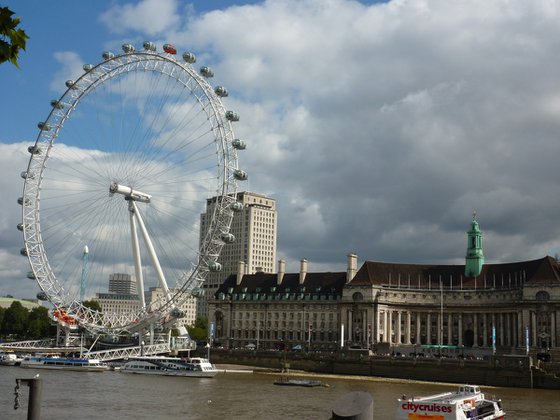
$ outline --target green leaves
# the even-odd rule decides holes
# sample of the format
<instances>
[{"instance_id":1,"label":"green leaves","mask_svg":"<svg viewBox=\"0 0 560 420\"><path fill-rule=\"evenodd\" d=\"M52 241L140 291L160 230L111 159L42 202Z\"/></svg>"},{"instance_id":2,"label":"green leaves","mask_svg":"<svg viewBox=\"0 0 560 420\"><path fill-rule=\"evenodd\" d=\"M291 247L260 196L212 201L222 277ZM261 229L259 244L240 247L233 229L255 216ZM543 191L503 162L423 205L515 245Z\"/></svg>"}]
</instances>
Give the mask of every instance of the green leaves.
<instances>
[{"instance_id":1,"label":"green leaves","mask_svg":"<svg viewBox=\"0 0 560 420\"><path fill-rule=\"evenodd\" d=\"M2 7L0 10L0 63L7 61L9 61L17 67L19 68L18 62L19 50L25 50L26 44L26 40L29 38L25 32L21 29L16 29L20 22L20 18L13 17L14 13L6 7Z\"/></svg>"}]
</instances>

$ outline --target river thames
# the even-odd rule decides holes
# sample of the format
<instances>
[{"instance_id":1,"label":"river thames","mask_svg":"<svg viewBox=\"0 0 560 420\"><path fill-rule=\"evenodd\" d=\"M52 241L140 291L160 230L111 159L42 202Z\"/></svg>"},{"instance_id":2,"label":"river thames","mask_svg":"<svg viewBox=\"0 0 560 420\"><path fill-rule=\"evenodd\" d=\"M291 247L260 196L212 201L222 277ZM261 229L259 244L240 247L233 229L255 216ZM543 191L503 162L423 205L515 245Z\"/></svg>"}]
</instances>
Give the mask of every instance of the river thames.
<instances>
[{"instance_id":1,"label":"river thames","mask_svg":"<svg viewBox=\"0 0 560 420\"><path fill-rule=\"evenodd\" d=\"M0 367L0 419L27 419L29 387L22 385L20 391L20 409L14 410L14 395L15 379L33 378L38 372L44 384L41 401L41 419L152 419L237 419L241 420L280 419L330 419L334 401L349 392L362 391L370 393L374 401L374 416L375 420L394 419L396 411L396 399L402 395L423 395L454 390L457 385L400 381L377 378L326 376L319 378L330 387L280 387L272 384L278 375L255 373L240 373L227 371L209 379L164 377L125 374L117 372L94 373L25 369L17 367ZM498 388L482 387L485 394L502 398L502 404L509 419L560 419L560 391L512 388Z\"/></svg>"}]
</instances>

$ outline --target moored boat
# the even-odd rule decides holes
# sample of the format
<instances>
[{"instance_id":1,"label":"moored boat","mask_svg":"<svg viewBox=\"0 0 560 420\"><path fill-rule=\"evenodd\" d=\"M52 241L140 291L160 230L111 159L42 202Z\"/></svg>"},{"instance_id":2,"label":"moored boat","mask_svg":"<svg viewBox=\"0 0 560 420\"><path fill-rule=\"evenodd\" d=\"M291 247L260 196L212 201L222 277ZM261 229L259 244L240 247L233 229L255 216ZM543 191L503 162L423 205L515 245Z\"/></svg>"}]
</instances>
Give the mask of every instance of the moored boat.
<instances>
[{"instance_id":1,"label":"moored boat","mask_svg":"<svg viewBox=\"0 0 560 420\"><path fill-rule=\"evenodd\" d=\"M4 352L0 353L0 365L7 366L15 366L20 364L22 359L15 354L16 353L8 352Z\"/></svg>"},{"instance_id":2,"label":"moored boat","mask_svg":"<svg viewBox=\"0 0 560 420\"><path fill-rule=\"evenodd\" d=\"M143 357L135 357L128 360L118 371L125 373L148 374L155 375L189 377L213 377L219 372L208 359L199 357L185 358L158 356L147 356Z\"/></svg>"},{"instance_id":3,"label":"moored boat","mask_svg":"<svg viewBox=\"0 0 560 420\"><path fill-rule=\"evenodd\" d=\"M319 380L303 379L299 379L282 377L278 381L274 381L274 385L289 386L315 387L322 386L326 386Z\"/></svg>"},{"instance_id":4,"label":"moored boat","mask_svg":"<svg viewBox=\"0 0 560 420\"><path fill-rule=\"evenodd\" d=\"M478 386L470 385L462 385L457 392L450 392L428 396L407 398L404 396L398 400L397 419L408 419L453 420L497 420L505 418L505 413L502 408L500 400L490 399L486 398Z\"/></svg>"},{"instance_id":5,"label":"moored boat","mask_svg":"<svg viewBox=\"0 0 560 420\"><path fill-rule=\"evenodd\" d=\"M100 372L109 370L109 366L105 363L102 362L97 359L79 358L68 358L56 356L26 356L21 362L21 367L26 368L44 369L67 370L77 371Z\"/></svg>"}]
</instances>

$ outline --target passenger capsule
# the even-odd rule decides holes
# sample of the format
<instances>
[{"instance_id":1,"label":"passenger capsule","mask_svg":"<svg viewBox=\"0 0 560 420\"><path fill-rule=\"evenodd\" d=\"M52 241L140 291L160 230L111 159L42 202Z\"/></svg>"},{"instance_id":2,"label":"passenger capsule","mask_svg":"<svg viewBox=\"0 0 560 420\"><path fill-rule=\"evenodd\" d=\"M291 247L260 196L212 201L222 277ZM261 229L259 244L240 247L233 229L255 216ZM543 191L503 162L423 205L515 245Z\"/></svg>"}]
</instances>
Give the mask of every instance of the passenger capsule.
<instances>
[{"instance_id":1,"label":"passenger capsule","mask_svg":"<svg viewBox=\"0 0 560 420\"><path fill-rule=\"evenodd\" d=\"M144 50L154 52L156 51L156 47L155 43L149 41L145 41L143 44L143 46Z\"/></svg>"},{"instance_id":2,"label":"passenger capsule","mask_svg":"<svg viewBox=\"0 0 560 420\"><path fill-rule=\"evenodd\" d=\"M109 60L115 57L115 56L112 52L106 51L102 53L102 58L105 60Z\"/></svg>"},{"instance_id":3,"label":"passenger capsule","mask_svg":"<svg viewBox=\"0 0 560 420\"><path fill-rule=\"evenodd\" d=\"M200 68L200 74L205 77L208 78L210 78L214 76L214 72L210 67L204 66Z\"/></svg>"},{"instance_id":4,"label":"passenger capsule","mask_svg":"<svg viewBox=\"0 0 560 420\"><path fill-rule=\"evenodd\" d=\"M18 223L17 225L17 229L20 231L23 231L24 230L24 226L23 223Z\"/></svg>"},{"instance_id":5,"label":"passenger capsule","mask_svg":"<svg viewBox=\"0 0 560 420\"><path fill-rule=\"evenodd\" d=\"M66 86L70 89L77 89L76 82L73 80L67 80L65 83Z\"/></svg>"},{"instance_id":6,"label":"passenger capsule","mask_svg":"<svg viewBox=\"0 0 560 420\"><path fill-rule=\"evenodd\" d=\"M234 139L232 142L233 147L238 150L245 150L246 148L246 143L243 141L239 139Z\"/></svg>"},{"instance_id":7,"label":"passenger capsule","mask_svg":"<svg viewBox=\"0 0 560 420\"><path fill-rule=\"evenodd\" d=\"M204 291L198 287L194 287L191 292L192 296L197 297L203 296L204 295Z\"/></svg>"},{"instance_id":8,"label":"passenger capsule","mask_svg":"<svg viewBox=\"0 0 560 420\"><path fill-rule=\"evenodd\" d=\"M22 197L18 197L17 201L19 205L23 205L24 203L24 198ZM25 199L25 204L28 205L30 204L30 200L28 199L29 198Z\"/></svg>"},{"instance_id":9,"label":"passenger capsule","mask_svg":"<svg viewBox=\"0 0 560 420\"><path fill-rule=\"evenodd\" d=\"M23 179L27 179L27 171L24 171L20 173L21 178Z\"/></svg>"},{"instance_id":10,"label":"passenger capsule","mask_svg":"<svg viewBox=\"0 0 560 420\"><path fill-rule=\"evenodd\" d=\"M83 69L86 73L87 72L91 71L94 67L94 65L90 64L85 64L83 65Z\"/></svg>"},{"instance_id":11,"label":"passenger capsule","mask_svg":"<svg viewBox=\"0 0 560 420\"><path fill-rule=\"evenodd\" d=\"M41 151L40 147L33 145L28 147L28 152L31 154L40 154L41 152Z\"/></svg>"},{"instance_id":12,"label":"passenger capsule","mask_svg":"<svg viewBox=\"0 0 560 420\"><path fill-rule=\"evenodd\" d=\"M231 209L235 212L239 212L243 210L243 203L239 202L235 202L231 205Z\"/></svg>"},{"instance_id":13,"label":"passenger capsule","mask_svg":"<svg viewBox=\"0 0 560 420\"><path fill-rule=\"evenodd\" d=\"M58 100L51 100L50 103L51 106L56 109L62 109L64 108L64 104Z\"/></svg>"},{"instance_id":14,"label":"passenger capsule","mask_svg":"<svg viewBox=\"0 0 560 420\"><path fill-rule=\"evenodd\" d=\"M170 44L164 44L163 49L166 53L175 55L177 52L177 51L174 45Z\"/></svg>"},{"instance_id":15,"label":"passenger capsule","mask_svg":"<svg viewBox=\"0 0 560 420\"><path fill-rule=\"evenodd\" d=\"M26 248L21 248L20 250L20 254L24 256L28 256L28 253Z\"/></svg>"},{"instance_id":16,"label":"passenger capsule","mask_svg":"<svg viewBox=\"0 0 560 420\"><path fill-rule=\"evenodd\" d=\"M52 127L51 126L51 125L45 122L39 122L37 125L40 130L46 131L50 131Z\"/></svg>"},{"instance_id":17,"label":"passenger capsule","mask_svg":"<svg viewBox=\"0 0 560 420\"><path fill-rule=\"evenodd\" d=\"M181 318L185 316L185 312L178 308L173 308L171 311L171 315L175 318Z\"/></svg>"},{"instance_id":18,"label":"passenger capsule","mask_svg":"<svg viewBox=\"0 0 560 420\"><path fill-rule=\"evenodd\" d=\"M220 236L223 242L227 243L228 244L232 243L235 241L235 237L233 234L223 232Z\"/></svg>"},{"instance_id":19,"label":"passenger capsule","mask_svg":"<svg viewBox=\"0 0 560 420\"><path fill-rule=\"evenodd\" d=\"M36 279L36 277L33 271L29 271L27 274L27 278L34 280Z\"/></svg>"},{"instance_id":20,"label":"passenger capsule","mask_svg":"<svg viewBox=\"0 0 560 420\"><path fill-rule=\"evenodd\" d=\"M241 180L243 181L248 179L248 175L245 171L238 169L236 170L235 170L233 174L234 176L237 180Z\"/></svg>"},{"instance_id":21,"label":"passenger capsule","mask_svg":"<svg viewBox=\"0 0 560 420\"><path fill-rule=\"evenodd\" d=\"M225 87L221 86L217 86L215 89L215 93L220 97L226 97L230 94L229 93Z\"/></svg>"},{"instance_id":22,"label":"passenger capsule","mask_svg":"<svg viewBox=\"0 0 560 420\"><path fill-rule=\"evenodd\" d=\"M217 272L221 271L222 267L220 263L213 261L211 262L210 262L208 266L209 270L213 272Z\"/></svg>"},{"instance_id":23,"label":"passenger capsule","mask_svg":"<svg viewBox=\"0 0 560 420\"><path fill-rule=\"evenodd\" d=\"M227 120L234 122L239 121L239 115L236 113L232 111L226 111L226 112L225 116Z\"/></svg>"},{"instance_id":24,"label":"passenger capsule","mask_svg":"<svg viewBox=\"0 0 560 420\"><path fill-rule=\"evenodd\" d=\"M135 50L134 46L132 44L128 43L124 44L123 43L122 48L123 52L128 54L129 53L133 53Z\"/></svg>"},{"instance_id":25,"label":"passenger capsule","mask_svg":"<svg viewBox=\"0 0 560 420\"><path fill-rule=\"evenodd\" d=\"M192 64L196 62L196 55L190 52L184 52L182 56L185 62Z\"/></svg>"},{"instance_id":26,"label":"passenger capsule","mask_svg":"<svg viewBox=\"0 0 560 420\"><path fill-rule=\"evenodd\" d=\"M48 300L48 297L46 293L42 291L38 293L37 294L36 296L38 300L42 300L43 301Z\"/></svg>"}]
</instances>

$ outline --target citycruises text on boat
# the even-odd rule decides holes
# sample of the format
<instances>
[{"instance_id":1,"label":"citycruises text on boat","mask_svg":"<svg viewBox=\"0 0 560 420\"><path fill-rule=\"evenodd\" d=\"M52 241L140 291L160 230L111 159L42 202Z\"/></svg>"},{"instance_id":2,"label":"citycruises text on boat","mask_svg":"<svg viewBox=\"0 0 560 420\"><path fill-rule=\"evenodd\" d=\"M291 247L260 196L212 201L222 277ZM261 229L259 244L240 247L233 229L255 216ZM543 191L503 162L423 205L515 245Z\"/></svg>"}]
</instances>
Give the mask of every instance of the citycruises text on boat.
<instances>
[{"instance_id":1,"label":"citycruises text on boat","mask_svg":"<svg viewBox=\"0 0 560 420\"><path fill-rule=\"evenodd\" d=\"M214 365L206 358L196 357L185 358L156 356L148 356L144 357L135 357L130 359L120 368L120 372L127 373L148 374L170 376L203 377L214 377L218 372Z\"/></svg>"},{"instance_id":2,"label":"citycruises text on boat","mask_svg":"<svg viewBox=\"0 0 560 420\"><path fill-rule=\"evenodd\" d=\"M481 420L497 420L505 418L505 413L502 408L500 400L487 399L478 386L468 385L462 385L457 392L450 392L428 396L407 398L404 396L398 400L397 419L440 420L468 420L472 419Z\"/></svg>"}]
</instances>

